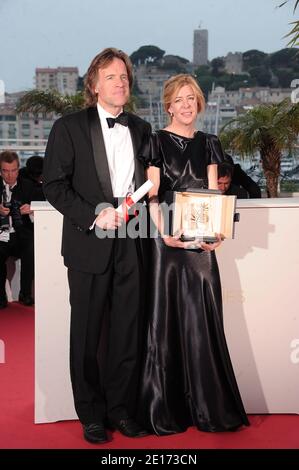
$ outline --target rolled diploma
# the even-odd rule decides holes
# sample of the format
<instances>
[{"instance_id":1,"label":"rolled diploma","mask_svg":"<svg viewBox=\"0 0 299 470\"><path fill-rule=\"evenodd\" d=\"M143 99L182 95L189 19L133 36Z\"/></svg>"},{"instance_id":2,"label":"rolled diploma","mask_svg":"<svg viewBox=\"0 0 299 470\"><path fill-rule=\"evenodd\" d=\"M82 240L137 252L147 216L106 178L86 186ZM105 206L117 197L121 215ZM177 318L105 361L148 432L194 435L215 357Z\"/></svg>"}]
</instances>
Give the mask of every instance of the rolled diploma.
<instances>
[{"instance_id":1,"label":"rolled diploma","mask_svg":"<svg viewBox=\"0 0 299 470\"><path fill-rule=\"evenodd\" d=\"M132 194L125 199L127 208L129 209L131 207L146 195L153 186L154 186L151 180L148 180ZM123 211L123 204L121 204L121 205L117 207L116 211L120 213L124 212Z\"/></svg>"}]
</instances>

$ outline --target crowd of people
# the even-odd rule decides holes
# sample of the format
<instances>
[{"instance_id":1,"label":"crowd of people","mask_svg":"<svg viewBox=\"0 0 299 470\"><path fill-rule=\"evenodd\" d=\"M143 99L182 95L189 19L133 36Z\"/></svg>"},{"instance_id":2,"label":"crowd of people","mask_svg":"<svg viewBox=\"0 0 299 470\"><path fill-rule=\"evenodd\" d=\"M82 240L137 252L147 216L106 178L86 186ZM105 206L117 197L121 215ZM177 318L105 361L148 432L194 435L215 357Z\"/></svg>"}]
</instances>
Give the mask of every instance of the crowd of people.
<instances>
[{"instance_id":1,"label":"crowd of people","mask_svg":"<svg viewBox=\"0 0 299 470\"><path fill-rule=\"evenodd\" d=\"M161 208L167 191L179 191L187 188L211 190L243 198L261 197L260 187L223 151L218 137L196 130L195 125L198 113L204 112L205 100L201 89L192 75L180 74L170 78L164 85L164 108L169 117L168 126L153 133L148 123L123 109L129 99L133 81L132 65L128 56L120 50L108 47L98 54L90 64L85 81L86 106L82 111L64 116L54 123L48 141L45 159L36 156L29 158L25 168L20 170L18 156L13 152L3 152L0 157L2 203L0 207L0 309L7 306L5 287L7 258L11 255L21 259L21 275L19 301L26 305L33 305L32 283L34 278L33 245L33 216L30 206L31 201L47 199L64 216L62 253L68 272L71 310L70 369L75 408L86 440L93 443L106 443L110 439L107 429L113 428L130 437L142 437L152 433L159 435L183 432L191 425L204 432L234 431L249 424L235 378L224 334L220 276L215 251L224 240L221 233L210 243L200 240L184 241L181 234L171 234L165 229L167 221ZM145 199L155 228L155 237L119 237L120 228L133 218L116 209L135 190L141 186L149 178L154 185ZM140 225L142 221L142 209L137 216Z\"/></svg>"}]
</instances>

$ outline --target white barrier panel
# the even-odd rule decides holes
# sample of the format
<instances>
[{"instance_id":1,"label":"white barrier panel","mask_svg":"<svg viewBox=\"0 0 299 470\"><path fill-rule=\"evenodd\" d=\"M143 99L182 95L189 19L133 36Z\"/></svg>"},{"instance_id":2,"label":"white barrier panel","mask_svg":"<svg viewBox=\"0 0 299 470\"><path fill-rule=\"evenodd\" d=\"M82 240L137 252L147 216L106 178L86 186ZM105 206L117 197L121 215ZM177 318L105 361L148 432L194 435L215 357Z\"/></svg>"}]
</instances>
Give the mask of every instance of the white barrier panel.
<instances>
[{"instance_id":1,"label":"white barrier panel","mask_svg":"<svg viewBox=\"0 0 299 470\"><path fill-rule=\"evenodd\" d=\"M61 214L52 208L48 202L34 202L31 207L34 211L35 247L35 423L41 423L72 419L78 419L74 408L69 373L69 330L70 318L69 293L66 269L63 264L63 259L60 254L61 250L62 218Z\"/></svg>"},{"instance_id":2,"label":"white barrier panel","mask_svg":"<svg viewBox=\"0 0 299 470\"><path fill-rule=\"evenodd\" d=\"M240 222L236 224L235 240L226 240L217 254L221 274L224 305L224 316L226 336L244 405L248 413L299 413L299 317L298 286L299 264L299 198L244 200L238 202L238 210L241 216Z\"/></svg>"},{"instance_id":3,"label":"white barrier panel","mask_svg":"<svg viewBox=\"0 0 299 470\"><path fill-rule=\"evenodd\" d=\"M236 224L236 239L226 240L217 251L223 290L225 332L240 390L247 413L299 413L299 315L297 290L299 267L299 198L282 199L240 200L237 206L241 216L240 222ZM33 203L32 207L35 212L35 303L36 313L35 352L35 423L72 419L76 419L69 375L69 318L70 312L66 270L60 255L62 216L47 203Z\"/></svg>"}]
</instances>

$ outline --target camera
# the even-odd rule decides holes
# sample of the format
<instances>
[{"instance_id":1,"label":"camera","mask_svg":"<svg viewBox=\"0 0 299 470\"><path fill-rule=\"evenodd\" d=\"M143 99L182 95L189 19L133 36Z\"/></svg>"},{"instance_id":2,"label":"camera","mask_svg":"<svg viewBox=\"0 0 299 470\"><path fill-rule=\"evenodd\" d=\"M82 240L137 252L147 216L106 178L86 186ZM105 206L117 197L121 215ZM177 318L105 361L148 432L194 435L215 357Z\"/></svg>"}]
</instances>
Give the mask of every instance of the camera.
<instances>
[{"instance_id":1,"label":"camera","mask_svg":"<svg viewBox=\"0 0 299 470\"><path fill-rule=\"evenodd\" d=\"M6 216L0 216L0 231L9 230L10 226L9 220L9 216L11 216L12 220L12 225L15 229L23 225L22 214L21 216L20 208L22 205L22 203L13 199L11 201L7 201L3 202L3 207L8 208L10 209L10 213Z\"/></svg>"},{"instance_id":2,"label":"camera","mask_svg":"<svg viewBox=\"0 0 299 470\"><path fill-rule=\"evenodd\" d=\"M9 216L4 216L0 215L0 231L10 230L9 229L10 226L9 221ZM3 207L10 208L10 203L6 202L4 202L3 205Z\"/></svg>"},{"instance_id":3,"label":"camera","mask_svg":"<svg viewBox=\"0 0 299 470\"><path fill-rule=\"evenodd\" d=\"M10 214L9 214L12 218L12 224L14 228L17 228L23 225L22 214L21 216L20 207L21 207L23 203L19 201L12 199L10 202Z\"/></svg>"}]
</instances>

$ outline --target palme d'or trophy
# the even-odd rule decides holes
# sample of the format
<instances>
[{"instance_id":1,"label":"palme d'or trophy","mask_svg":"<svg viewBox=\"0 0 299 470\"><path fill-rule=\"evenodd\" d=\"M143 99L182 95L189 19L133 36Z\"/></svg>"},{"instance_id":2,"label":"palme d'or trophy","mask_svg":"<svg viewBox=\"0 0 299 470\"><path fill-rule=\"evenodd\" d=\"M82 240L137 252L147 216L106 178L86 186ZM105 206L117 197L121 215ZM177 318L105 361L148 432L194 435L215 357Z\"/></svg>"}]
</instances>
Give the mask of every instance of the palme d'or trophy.
<instances>
[{"instance_id":1,"label":"palme d'or trophy","mask_svg":"<svg viewBox=\"0 0 299 470\"><path fill-rule=\"evenodd\" d=\"M174 191L166 193L166 203L173 208L170 226L170 235L181 233L181 240L186 241L195 241L212 243L217 241L217 234L224 238L234 238L234 222L238 220L238 214L235 214L236 200L236 196L228 195L222 195L220 191L212 190L186 190L182 191Z\"/></svg>"}]
</instances>

